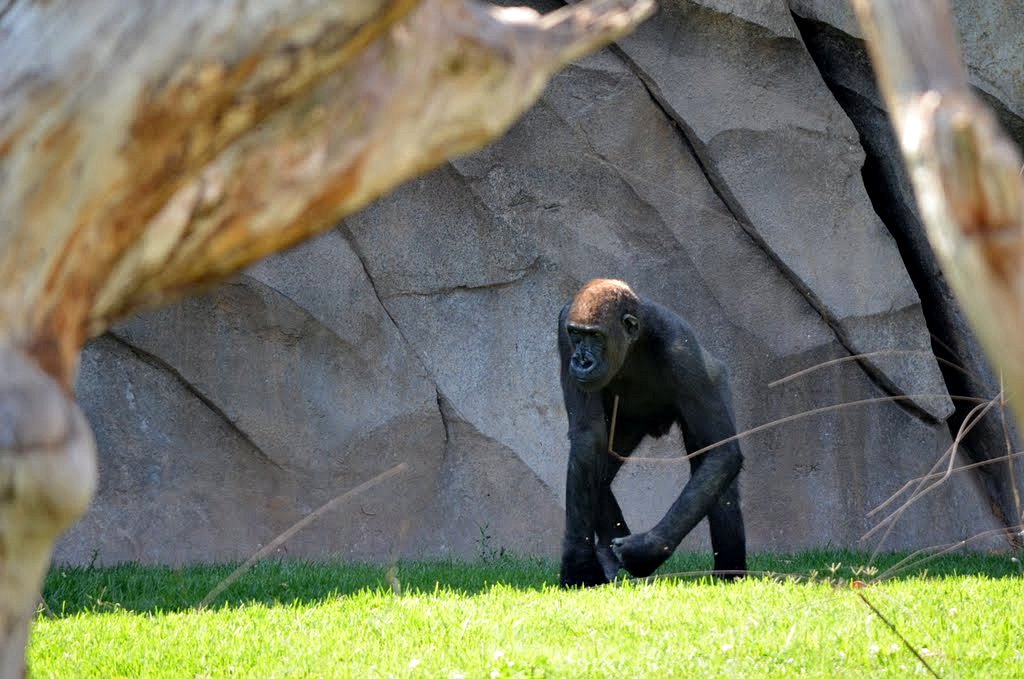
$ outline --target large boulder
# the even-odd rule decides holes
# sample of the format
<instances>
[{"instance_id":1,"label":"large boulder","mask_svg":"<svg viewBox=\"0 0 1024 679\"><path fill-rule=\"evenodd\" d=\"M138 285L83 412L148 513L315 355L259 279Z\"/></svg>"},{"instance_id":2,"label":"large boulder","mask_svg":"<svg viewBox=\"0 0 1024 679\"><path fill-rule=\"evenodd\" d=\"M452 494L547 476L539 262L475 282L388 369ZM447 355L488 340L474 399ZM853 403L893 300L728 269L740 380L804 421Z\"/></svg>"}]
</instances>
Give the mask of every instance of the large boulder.
<instances>
[{"instance_id":1,"label":"large boulder","mask_svg":"<svg viewBox=\"0 0 1024 679\"><path fill-rule=\"evenodd\" d=\"M808 33L846 30L827 23L826 3L792 3L797 20L784 2L674 2L620 46L582 60L556 77L539 103L501 141L409 183L319 239L263 262L229 285L126 323L87 349L77 389L100 446L101 487L93 512L60 543L56 558L174 562L244 557L314 508L402 460L411 471L354 499L309 527L285 546L289 554L384 560L404 556L487 556L501 549L553 556L560 538L567 441L554 336L558 311L582 282L597 276L622 277L638 291L689 318L702 342L729 366L740 429L776 422L745 437L742 489L751 548L779 550L818 546L856 546L872 524L866 513L910 480L927 474L951 444L949 387L932 351L929 305L952 301L922 296L861 172L875 156L823 76ZM902 515L883 547L914 548L971 537L998 525L990 510L991 491L961 472ZM642 530L660 517L688 476L676 433L641 448L614 485L631 527ZM795 372L856 354L866 357L834 363L776 386L770 384ZM683 543L685 548L708 548L703 527Z\"/></svg>"}]
</instances>

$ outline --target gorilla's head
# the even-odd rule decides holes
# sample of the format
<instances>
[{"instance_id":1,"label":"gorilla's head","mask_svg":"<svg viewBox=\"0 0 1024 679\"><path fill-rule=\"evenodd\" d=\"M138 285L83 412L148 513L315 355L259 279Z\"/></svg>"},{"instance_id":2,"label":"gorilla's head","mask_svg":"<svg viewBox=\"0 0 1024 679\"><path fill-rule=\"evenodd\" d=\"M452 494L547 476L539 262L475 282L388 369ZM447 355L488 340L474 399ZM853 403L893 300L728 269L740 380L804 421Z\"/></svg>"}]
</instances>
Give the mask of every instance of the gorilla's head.
<instances>
[{"instance_id":1,"label":"gorilla's head","mask_svg":"<svg viewBox=\"0 0 1024 679\"><path fill-rule=\"evenodd\" d=\"M625 282L609 279L595 279L583 286L573 299L566 320L566 331L572 350L569 366L569 374L585 392L595 391L603 388L615 377L625 361L632 344L640 334L640 323L638 317L639 299Z\"/></svg>"}]
</instances>

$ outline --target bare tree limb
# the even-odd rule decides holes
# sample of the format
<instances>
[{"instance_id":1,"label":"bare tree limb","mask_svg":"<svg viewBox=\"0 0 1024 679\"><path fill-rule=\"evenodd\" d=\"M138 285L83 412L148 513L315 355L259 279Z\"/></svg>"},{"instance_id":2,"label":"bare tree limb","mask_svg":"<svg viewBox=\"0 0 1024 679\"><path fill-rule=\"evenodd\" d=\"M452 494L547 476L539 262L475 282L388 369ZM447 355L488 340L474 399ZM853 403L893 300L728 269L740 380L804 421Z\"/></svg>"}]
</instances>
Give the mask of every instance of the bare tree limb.
<instances>
[{"instance_id":1,"label":"bare tree limb","mask_svg":"<svg viewBox=\"0 0 1024 679\"><path fill-rule=\"evenodd\" d=\"M993 115L971 91L959 50L949 6L940 0L854 0L854 5L915 192L928 238L952 287L990 357L1002 376L1010 404L1019 422L1024 422L1024 354L1019 347L1024 331L1024 183L1020 152L1001 130ZM1018 505L1016 517L1007 522L1017 526L1024 518ZM1010 480L1017 492L1013 462L1009 460Z\"/></svg>"},{"instance_id":2,"label":"bare tree limb","mask_svg":"<svg viewBox=\"0 0 1024 679\"><path fill-rule=\"evenodd\" d=\"M9 0L0 3L0 359L0 678L21 676L28 625L56 536L82 514L96 486L92 435L70 393L82 344L121 316L220 279L263 256L327 228L400 183L454 155L475 149L501 133L535 100L552 74L567 62L622 35L653 12L653 0L590 0L541 16L529 9L498 8L470 0L166 0L160 3L129 0L80 0L68 3Z\"/></svg>"},{"instance_id":3,"label":"bare tree limb","mask_svg":"<svg viewBox=\"0 0 1024 679\"><path fill-rule=\"evenodd\" d=\"M652 0L594 0L541 17L531 10L496 8L463 0L365 0L355 3L265 1L236 4L182 0L160 4L94 0L83 4L15 2L5 17L6 35L0 47L0 157L4 165L0 204L0 332L27 346L47 370L69 385L81 342L131 310L165 301L193 285L206 284L323 229L400 182L500 134L533 102L552 73L570 60L617 37L651 12Z\"/></svg>"}]
</instances>

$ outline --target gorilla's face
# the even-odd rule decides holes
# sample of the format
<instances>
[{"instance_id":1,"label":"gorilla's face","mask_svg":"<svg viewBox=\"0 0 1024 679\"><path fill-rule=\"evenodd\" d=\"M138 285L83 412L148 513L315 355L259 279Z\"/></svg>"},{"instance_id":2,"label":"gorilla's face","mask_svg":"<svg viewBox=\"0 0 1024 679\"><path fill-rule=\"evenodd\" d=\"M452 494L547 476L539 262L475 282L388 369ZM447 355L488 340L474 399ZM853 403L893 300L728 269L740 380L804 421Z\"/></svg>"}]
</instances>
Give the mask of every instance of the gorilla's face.
<instances>
[{"instance_id":1,"label":"gorilla's face","mask_svg":"<svg viewBox=\"0 0 1024 679\"><path fill-rule=\"evenodd\" d=\"M578 291L568 309L565 328L572 351L567 372L583 391L592 392L604 388L617 374L625 361L629 348L640 332L639 321L636 315L639 301L630 288L622 281L607 279L594 279Z\"/></svg>"},{"instance_id":2,"label":"gorilla's face","mask_svg":"<svg viewBox=\"0 0 1024 679\"><path fill-rule=\"evenodd\" d=\"M602 388L610 378L607 357L608 342L606 334L599 329L569 324L567 330L573 351L569 363L569 374L584 391L593 391Z\"/></svg>"},{"instance_id":3,"label":"gorilla's face","mask_svg":"<svg viewBox=\"0 0 1024 679\"><path fill-rule=\"evenodd\" d=\"M638 332L638 320L632 314L624 314L619 323L612 323L613 327L607 328L597 325L587 325L571 322L567 323L566 329L572 349L568 370L569 374L582 390L592 392L604 388L616 375L624 362L630 345Z\"/></svg>"}]
</instances>

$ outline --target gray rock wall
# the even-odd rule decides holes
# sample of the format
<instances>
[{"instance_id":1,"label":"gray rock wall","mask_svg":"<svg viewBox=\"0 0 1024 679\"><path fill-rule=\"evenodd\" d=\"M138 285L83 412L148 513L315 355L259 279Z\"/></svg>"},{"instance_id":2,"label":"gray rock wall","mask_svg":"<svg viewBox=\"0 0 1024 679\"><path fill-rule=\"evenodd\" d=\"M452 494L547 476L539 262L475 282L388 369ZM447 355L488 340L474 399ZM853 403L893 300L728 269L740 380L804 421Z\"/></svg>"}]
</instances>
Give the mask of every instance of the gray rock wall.
<instances>
[{"instance_id":1,"label":"gray rock wall","mask_svg":"<svg viewBox=\"0 0 1024 679\"><path fill-rule=\"evenodd\" d=\"M77 389L101 447L101 487L93 509L58 545L58 561L186 562L244 558L316 507L402 460L411 469L320 519L281 548L285 554L381 560L404 556L476 556L503 548L526 554L555 555L559 545L567 444L555 345L557 311L581 283L595 276L618 277L690 319L702 341L729 366L741 430L783 420L744 439L743 504L753 550L856 545L872 523L865 514L907 481L927 473L951 443L954 389L931 351L937 305L951 304L917 279L900 240L915 224L905 194L884 191L861 171L877 162L885 123L868 126L836 92L837 72L863 55L843 2L665 2L661 13L619 45L569 67L555 79L542 99L501 141L416 180L314 241L261 263L234 281L177 305L138 316L88 346ZM888 548L920 547L969 537L999 525L989 508L999 488L962 472L906 512L884 544ZM640 450L614 485L634 531L654 524L688 478L677 432ZM993 67L985 32L978 28L967 53L979 83L1013 122L1021 110L1019 68ZM771 381L851 354L868 354L771 387ZM1024 30L1002 30L1002 40L1024 54ZM707 549L703 525L683 548ZM974 345L964 360L987 370Z\"/></svg>"}]
</instances>

